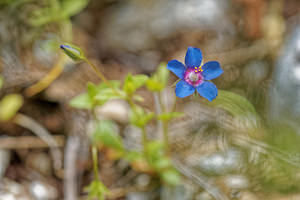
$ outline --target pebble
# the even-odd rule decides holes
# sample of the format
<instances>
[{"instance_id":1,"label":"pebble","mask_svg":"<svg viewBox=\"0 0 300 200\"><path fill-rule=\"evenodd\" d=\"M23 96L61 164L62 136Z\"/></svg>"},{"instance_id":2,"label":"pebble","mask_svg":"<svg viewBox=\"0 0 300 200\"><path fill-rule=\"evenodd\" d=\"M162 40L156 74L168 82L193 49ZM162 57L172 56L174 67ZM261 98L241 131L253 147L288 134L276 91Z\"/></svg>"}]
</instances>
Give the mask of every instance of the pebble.
<instances>
[{"instance_id":1,"label":"pebble","mask_svg":"<svg viewBox=\"0 0 300 200\"><path fill-rule=\"evenodd\" d=\"M58 193L57 189L53 186L47 183L40 181L33 181L30 185L30 192L33 197L37 200L53 200L58 198Z\"/></svg>"}]
</instances>

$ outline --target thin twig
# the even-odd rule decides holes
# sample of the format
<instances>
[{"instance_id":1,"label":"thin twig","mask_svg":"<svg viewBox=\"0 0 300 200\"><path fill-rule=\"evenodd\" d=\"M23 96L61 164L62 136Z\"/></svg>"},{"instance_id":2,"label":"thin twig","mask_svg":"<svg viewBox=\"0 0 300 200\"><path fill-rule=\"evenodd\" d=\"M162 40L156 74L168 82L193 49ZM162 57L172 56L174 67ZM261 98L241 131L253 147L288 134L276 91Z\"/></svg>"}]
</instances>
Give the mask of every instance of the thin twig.
<instances>
[{"instance_id":1,"label":"thin twig","mask_svg":"<svg viewBox=\"0 0 300 200\"><path fill-rule=\"evenodd\" d=\"M157 92L155 92L153 93L154 101L155 111L157 115L161 114L162 112L161 106L160 105L159 96ZM159 135L163 136L162 135L163 133L162 126L162 122L159 120L157 120L157 129L159 133Z\"/></svg>"},{"instance_id":2,"label":"thin twig","mask_svg":"<svg viewBox=\"0 0 300 200\"><path fill-rule=\"evenodd\" d=\"M79 137L75 136L70 136L67 141L65 151L65 157L64 164L65 168L64 181L64 189L65 199L68 200L76 200L78 199L77 194L77 178L76 173L77 175L76 168L76 162L77 158L78 150L80 146L80 141Z\"/></svg>"},{"instance_id":3,"label":"thin twig","mask_svg":"<svg viewBox=\"0 0 300 200\"><path fill-rule=\"evenodd\" d=\"M43 78L35 84L31 86L25 90L25 95L29 97L33 96L40 92L49 86L54 80L58 78L58 77L62 72L64 68L64 66L66 62L66 57L64 54L60 54L59 58L49 73Z\"/></svg>"},{"instance_id":4,"label":"thin twig","mask_svg":"<svg viewBox=\"0 0 300 200\"><path fill-rule=\"evenodd\" d=\"M53 160L54 169L57 170L61 169L62 167L62 152L61 154L59 147L58 149L59 144L57 142L53 137L48 131L48 130L38 123L33 119L23 114L17 113L14 119L14 123L15 123L31 131L37 135L39 137L46 143L47 143L50 148L50 152L52 156Z\"/></svg>"},{"instance_id":5,"label":"thin twig","mask_svg":"<svg viewBox=\"0 0 300 200\"><path fill-rule=\"evenodd\" d=\"M53 136L53 139L56 141L57 145L55 146L50 146L43 140L38 137L34 136L24 136L12 137L8 137L4 136L6 137L0 137L0 149L29 149L40 148L59 147L63 147L64 145L64 137L62 136Z\"/></svg>"}]
</instances>

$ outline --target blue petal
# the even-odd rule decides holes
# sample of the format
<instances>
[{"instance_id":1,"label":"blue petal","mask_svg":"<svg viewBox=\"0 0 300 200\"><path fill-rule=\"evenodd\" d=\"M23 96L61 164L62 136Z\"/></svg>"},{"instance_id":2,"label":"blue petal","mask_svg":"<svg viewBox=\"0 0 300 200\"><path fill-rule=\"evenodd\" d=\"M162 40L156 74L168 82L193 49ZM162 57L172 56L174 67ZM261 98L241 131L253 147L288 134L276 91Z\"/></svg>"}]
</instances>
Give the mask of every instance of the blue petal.
<instances>
[{"instance_id":1,"label":"blue petal","mask_svg":"<svg viewBox=\"0 0 300 200\"><path fill-rule=\"evenodd\" d=\"M212 83L207 81L204 82L197 87L197 92L203 97L209 100L210 101L211 101L217 97L218 93L217 87Z\"/></svg>"},{"instance_id":2,"label":"blue petal","mask_svg":"<svg viewBox=\"0 0 300 200\"><path fill-rule=\"evenodd\" d=\"M167 65L167 69L168 69L174 73L175 75L181 79L183 79L184 74L186 69L184 65L180 62L176 60L173 60L169 61Z\"/></svg>"},{"instance_id":3,"label":"blue petal","mask_svg":"<svg viewBox=\"0 0 300 200\"><path fill-rule=\"evenodd\" d=\"M202 59L202 53L200 49L192 47L188 47L187 52L185 58L185 64L186 66L191 68L192 67L199 67L201 65Z\"/></svg>"},{"instance_id":4,"label":"blue petal","mask_svg":"<svg viewBox=\"0 0 300 200\"><path fill-rule=\"evenodd\" d=\"M179 81L176 85L175 92L177 97L183 98L188 96L194 93L195 92L195 88L184 81L183 80Z\"/></svg>"},{"instance_id":5,"label":"blue petal","mask_svg":"<svg viewBox=\"0 0 300 200\"><path fill-rule=\"evenodd\" d=\"M203 73L202 71L202 74L205 80L209 80L214 79L221 75L223 73L223 69L221 68L219 63L216 61L210 61L206 63L202 66Z\"/></svg>"}]
</instances>

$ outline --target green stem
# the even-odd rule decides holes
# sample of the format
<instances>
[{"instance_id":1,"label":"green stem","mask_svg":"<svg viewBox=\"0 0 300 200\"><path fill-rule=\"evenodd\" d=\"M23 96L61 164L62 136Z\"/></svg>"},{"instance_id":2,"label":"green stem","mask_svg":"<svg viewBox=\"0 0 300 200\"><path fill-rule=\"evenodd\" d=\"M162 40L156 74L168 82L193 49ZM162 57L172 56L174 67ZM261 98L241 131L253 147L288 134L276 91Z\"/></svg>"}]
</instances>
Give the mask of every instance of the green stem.
<instances>
[{"instance_id":1,"label":"green stem","mask_svg":"<svg viewBox=\"0 0 300 200\"><path fill-rule=\"evenodd\" d=\"M146 152L146 146L148 142L148 140L146 130L144 125L141 129L142 131L142 141L143 145L144 155Z\"/></svg>"},{"instance_id":2,"label":"green stem","mask_svg":"<svg viewBox=\"0 0 300 200\"><path fill-rule=\"evenodd\" d=\"M146 152L146 146L148 141L147 134L145 127L144 125L142 128L141 126L142 136L142 140L143 150L145 154ZM129 97L128 99L127 97L127 102L128 102L133 112L136 114L137 110L136 112L136 106L131 97Z\"/></svg>"},{"instance_id":3,"label":"green stem","mask_svg":"<svg viewBox=\"0 0 300 200\"><path fill-rule=\"evenodd\" d=\"M91 67L92 67L92 68L96 73L99 78L106 84L111 88L114 89L107 79L105 77L102 72L98 70L96 66L90 62L86 57L85 59L86 63Z\"/></svg>"},{"instance_id":4,"label":"green stem","mask_svg":"<svg viewBox=\"0 0 300 200\"><path fill-rule=\"evenodd\" d=\"M162 122L163 132L163 136L166 147L166 151L168 155L170 153L169 148L170 145L169 144L168 128L168 121L164 121Z\"/></svg>"},{"instance_id":5,"label":"green stem","mask_svg":"<svg viewBox=\"0 0 300 200\"><path fill-rule=\"evenodd\" d=\"M97 75L106 85L112 89L115 94L122 96L122 94L114 88L106 78L103 73L99 70L98 69L95 65L90 62L87 58L84 58L84 61L95 71Z\"/></svg>"},{"instance_id":6,"label":"green stem","mask_svg":"<svg viewBox=\"0 0 300 200\"><path fill-rule=\"evenodd\" d=\"M94 144L92 147L92 151L93 165L94 175L96 180L99 180L98 167L98 159L97 148Z\"/></svg>"},{"instance_id":7,"label":"green stem","mask_svg":"<svg viewBox=\"0 0 300 200\"><path fill-rule=\"evenodd\" d=\"M166 151L168 155L169 153L169 145L170 147L169 142L168 127L168 123L170 122L163 120L162 121L163 137L164 142L166 146ZM159 102L161 109L162 113L166 112L166 109L162 101L161 93L159 91L158 96L159 96L158 100L159 98Z\"/></svg>"}]
</instances>

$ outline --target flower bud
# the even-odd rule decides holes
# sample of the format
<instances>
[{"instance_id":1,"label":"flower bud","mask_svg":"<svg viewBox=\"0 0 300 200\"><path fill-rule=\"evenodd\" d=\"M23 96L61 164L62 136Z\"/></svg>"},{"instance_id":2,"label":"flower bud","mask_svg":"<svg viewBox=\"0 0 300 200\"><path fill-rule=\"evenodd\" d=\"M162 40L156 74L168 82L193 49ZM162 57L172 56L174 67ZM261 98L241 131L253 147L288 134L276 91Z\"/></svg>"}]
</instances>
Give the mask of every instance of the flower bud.
<instances>
[{"instance_id":1,"label":"flower bud","mask_svg":"<svg viewBox=\"0 0 300 200\"><path fill-rule=\"evenodd\" d=\"M73 60L75 61L84 60L85 58L85 57L81 49L80 48L73 45L67 44L63 44L65 45L60 45L60 47L65 53L66 54Z\"/></svg>"}]
</instances>

